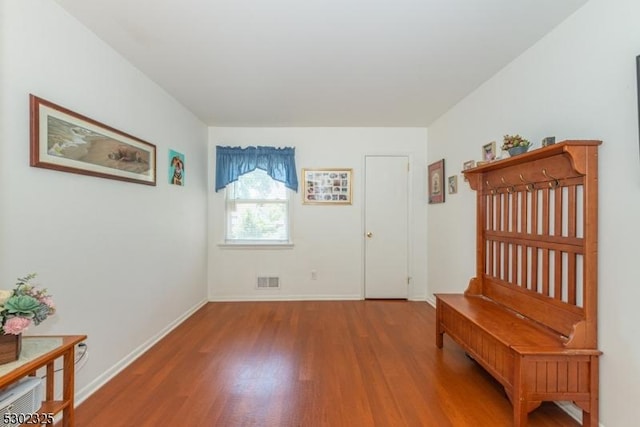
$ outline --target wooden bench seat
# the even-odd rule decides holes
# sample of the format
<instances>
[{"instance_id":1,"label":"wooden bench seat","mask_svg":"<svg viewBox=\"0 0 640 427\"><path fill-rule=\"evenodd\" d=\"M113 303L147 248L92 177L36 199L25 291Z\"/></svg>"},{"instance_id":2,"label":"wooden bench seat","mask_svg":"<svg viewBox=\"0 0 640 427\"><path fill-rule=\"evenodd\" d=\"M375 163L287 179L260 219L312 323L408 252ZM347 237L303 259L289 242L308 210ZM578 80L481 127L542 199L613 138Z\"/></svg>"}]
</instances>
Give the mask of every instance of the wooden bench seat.
<instances>
[{"instance_id":1,"label":"wooden bench seat","mask_svg":"<svg viewBox=\"0 0 640 427\"><path fill-rule=\"evenodd\" d=\"M565 337L552 330L525 317L516 312L498 304L492 300L483 296L466 296L462 294L437 294L437 300L446 306L452 313L443 310L442 315L461 316L465 319L464 324L458 325L453 318L444 323L447 329L438 335L442 338L442 333L446 332L451 336L461 338L464 342L469 338L463 335L470 333L465 328L465 324L469 322L484 331L503 346L510 347L546 347L559 350L564 349Z\"/></svg>"},{"instance_id":2,"label":"wooden bench seat","mask_svg":"<svg viewBox=\"0 0 640 427\"><path fill-rule=\"evenodd\" d=\"M436 294L436 346L443 348L443 334L447 334L504 386L505 391L513 406L513 420L516 427L527 426L528 414L544 401L571 401L581 408L583 426L598 427L598 361L601 353L597 348L597 148L601 141L565 141L556 145L464 171L472 189L477 191L476 277L472 278L464 294Z\"/></svg>"}]
</instances>

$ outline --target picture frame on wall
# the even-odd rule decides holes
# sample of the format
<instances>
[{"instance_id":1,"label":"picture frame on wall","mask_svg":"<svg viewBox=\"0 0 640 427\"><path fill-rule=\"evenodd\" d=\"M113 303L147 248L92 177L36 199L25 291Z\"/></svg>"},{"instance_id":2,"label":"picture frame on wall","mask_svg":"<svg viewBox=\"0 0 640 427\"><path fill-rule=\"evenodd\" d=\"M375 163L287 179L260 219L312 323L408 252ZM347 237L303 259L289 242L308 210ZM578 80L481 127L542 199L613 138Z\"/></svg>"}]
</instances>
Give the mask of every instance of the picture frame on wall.
<instances>
[{"instance_id":1,"label":"picture frame on wall","mask_svg":"<svg viewBox=\"0 0 640 427\"><path fill-rule=\"evenodd\" d=\"M169 149L169 164L168 169L169 183L173 185L181 186L185 186L185 156L181 153L171 149Z\"/></svg>"},{"instance_id":2,"label":"picture frame on wall","mask_svg":"<svg viewBox=\"0 0 640 427\"><path fill-rule=\"evenodd\" d=\"M303 204L318 205L348 205L352 204L352 169L344 168L306 168L302 170L303 186L302 190Z\"/></svg>"},{"instance_id":3,"label":"picture frame on wall","mask_svg":"<svg viewBox=\"0 0 640 427\"><path fill-rule=\"evenodd\" d=\"M438 161L433 163L428 166L427 182L428 190L428 203L431 204L444 203L445 199L445 193L444 189L445 183L445 163L444 158Z\"/></svg>"},{"instance_id":4,"label":"picture frame on wall","mask_svg":"<svg viewBox=\"0 0 640 427\"><path fill-rule=\"evenodd\" d=\"M31 94L30 99L30 166L91 176L156 186L156 146L145 141Z\"/></svg>"},{"instance_id":5,"label":"picture frame on wall","mask_svg":"<svg viewBox=\"0 0 640 427\"><path fill-rule=\"evenodd\" d=\"M453 175L448 177L448 194L456 194L457 192L457 175Z\"/></svg>"},{"instance_id":6,"label":"picture frame on wall","mask_svg":"<svg viewBox=\"0 0 640 427\"><path fill-rule=\"evenodd\" d=\"M637 92L638 112L638 117L639 135L640 138L640 56L639 54L636 58L636 63L637 85ZM640 140L639 138L639 142L640 144Z\"/></svg>"}]
</instances>

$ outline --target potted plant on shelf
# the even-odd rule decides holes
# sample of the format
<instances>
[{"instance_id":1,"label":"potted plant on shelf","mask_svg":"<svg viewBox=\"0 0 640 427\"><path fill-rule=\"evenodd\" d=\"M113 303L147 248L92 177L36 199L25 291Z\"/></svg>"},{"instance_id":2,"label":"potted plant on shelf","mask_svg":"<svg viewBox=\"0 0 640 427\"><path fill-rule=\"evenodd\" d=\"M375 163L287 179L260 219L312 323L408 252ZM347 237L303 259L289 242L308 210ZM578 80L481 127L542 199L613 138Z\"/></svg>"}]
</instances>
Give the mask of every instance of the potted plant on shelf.
<instances>
[{"instance_id":1,"label":"potted plant on shelf","mask_svg":"<svg viewBox=\"0 0 640 427\"><path fill-rule=\"evenodd\" d=\"M22 333L31 325L37 325L56 312L52 297L48 294L46 289L40 289L30 281L36 278L36 274L30 274L23 278L19 278L14 290L0 290L0 363L7 363L18 359L20 354Z\"/></svg>"},{"instance_id":2,"label":"potted plant on shelf","mask_svg":"<svg viewBox=\"0 0 640 427\"><path fill-rule=\"evenodd\" d=\"M504 135L502 149L508 151L510 156L512 157L519 154L525 153L532 143L518 134L515 135Z\"/></svg>"}]
</instances>

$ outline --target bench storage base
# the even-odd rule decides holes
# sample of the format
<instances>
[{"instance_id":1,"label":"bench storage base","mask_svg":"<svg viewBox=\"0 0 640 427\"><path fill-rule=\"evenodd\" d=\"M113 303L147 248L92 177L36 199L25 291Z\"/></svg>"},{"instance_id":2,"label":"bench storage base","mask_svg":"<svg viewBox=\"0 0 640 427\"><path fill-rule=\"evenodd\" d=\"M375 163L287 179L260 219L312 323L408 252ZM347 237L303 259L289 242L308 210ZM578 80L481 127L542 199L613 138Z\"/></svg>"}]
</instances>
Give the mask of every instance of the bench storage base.
<instances>
[{"instance_id":1,"label":"bench storage base","mask_svg":"<svg viewBox=\"0 0 640 427\"><path fill-rule=\"evenodd\" d=\"M443 345L443 336L445 332L498 381L502 384L513 405L514 426L523 427L527 425L527 414L538 407L544 401L572 401L583 410L583 426L598 426L598 358L601 353L597 350L563 348L563 338L553 332L482 296L468 296L456 294L437 294L436 298L437 304L437 319L436 344L441 349Z\"/></svg>"}]
</instances>

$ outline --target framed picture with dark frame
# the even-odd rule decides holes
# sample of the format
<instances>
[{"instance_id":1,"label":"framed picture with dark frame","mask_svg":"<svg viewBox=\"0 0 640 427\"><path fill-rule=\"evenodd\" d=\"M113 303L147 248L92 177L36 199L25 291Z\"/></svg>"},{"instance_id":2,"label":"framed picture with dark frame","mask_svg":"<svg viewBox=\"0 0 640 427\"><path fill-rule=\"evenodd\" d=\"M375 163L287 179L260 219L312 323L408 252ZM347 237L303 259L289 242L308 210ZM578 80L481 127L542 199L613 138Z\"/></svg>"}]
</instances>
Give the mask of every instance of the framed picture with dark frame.
<instances>
[{"instance_id":1,"label":"framed picture with dark frame","mask_svg":"<svg viewBox=\"0 0 640 427\"><path fill-rule=\"evenodd\" d=\"M639 54L636 58L636 62L637 84L637 89L638 109L638 117L639 135L640 138L640 56ZM639 142L640 144L640 140L639 138Z\"/></svg>"},{"instance_id":2,"label":"framed picture with dark frame","mask_svg":"<svg viewBox=\"0 0 640 427\"><path fill-rule=\"evenodd\" d=\"M147 142L31 94L30 96L30 166L137 183L156 186L156 146Z\"/></svg>"},{"instance_id":3,"label":"framed picture with dark frame","mask_svg":"<svg viewBox=\"0 0 640 427\"><path fill-rule=\"evenodd\" d=\"M428 166L428 175L427 179L428 191L428 200L429 204L444 203L445 199L445 187L446 183L444 163L444 158L438 161L433 163Z\"/></svg>"}]
</instances>

